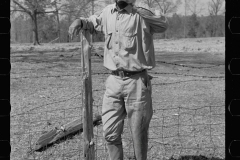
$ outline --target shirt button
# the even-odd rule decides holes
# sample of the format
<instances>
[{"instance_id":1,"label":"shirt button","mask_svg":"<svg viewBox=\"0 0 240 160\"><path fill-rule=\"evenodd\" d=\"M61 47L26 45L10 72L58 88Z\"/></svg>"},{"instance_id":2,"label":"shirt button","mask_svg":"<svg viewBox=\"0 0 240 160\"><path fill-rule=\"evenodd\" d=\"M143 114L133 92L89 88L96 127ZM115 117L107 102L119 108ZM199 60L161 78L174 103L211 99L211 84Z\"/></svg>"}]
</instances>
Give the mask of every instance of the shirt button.
<instances>
[{"instance_id":1,"label":"shirt button","mask_svg":"<svg viewBox=\"0 0 240 160\"><path fill-rule=\"evenodd\" d=\"M118 32L118 30L115 31Z\"/></svg>"},{"instance_id":2,"label":"shirt button","mask_svg":"<svg viewBox=\"0 0 240 160\"><path fill-rule=\"evenodd\" d=\"M118 44L117 40L115 43Z\"/></svg>"},{"instance_id":3,"label":"shirt button","mask_svg":"<svg viewBox=\"0 0 240 160\"><path fill-rule=\"evenodd\" d=\"M117 17L117 20L119 20L119 17Z\"/></svg>"}]
</instances>

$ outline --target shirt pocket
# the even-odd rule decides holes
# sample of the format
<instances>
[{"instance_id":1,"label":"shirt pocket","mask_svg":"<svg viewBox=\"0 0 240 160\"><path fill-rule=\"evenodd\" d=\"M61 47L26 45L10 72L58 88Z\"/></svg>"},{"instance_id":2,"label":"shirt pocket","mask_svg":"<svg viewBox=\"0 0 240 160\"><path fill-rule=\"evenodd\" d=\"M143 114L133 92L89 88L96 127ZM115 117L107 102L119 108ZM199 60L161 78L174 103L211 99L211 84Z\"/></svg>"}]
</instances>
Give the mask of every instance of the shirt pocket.
<instances>
[{"instance_id":1,"label":"shirt pocket","mask_svg":"<svg viewBox=\"0 0 240 160\"><path fill-rule=\"evenodd\" d=\"M137 38L137 34L135 32L129 33L131 32L125 32L127 33L123 33L123 38L121 39L122 41L123 46L122 46L124 50L129 51L135 50L136 48Z\"/></svg>"}]
</instances>

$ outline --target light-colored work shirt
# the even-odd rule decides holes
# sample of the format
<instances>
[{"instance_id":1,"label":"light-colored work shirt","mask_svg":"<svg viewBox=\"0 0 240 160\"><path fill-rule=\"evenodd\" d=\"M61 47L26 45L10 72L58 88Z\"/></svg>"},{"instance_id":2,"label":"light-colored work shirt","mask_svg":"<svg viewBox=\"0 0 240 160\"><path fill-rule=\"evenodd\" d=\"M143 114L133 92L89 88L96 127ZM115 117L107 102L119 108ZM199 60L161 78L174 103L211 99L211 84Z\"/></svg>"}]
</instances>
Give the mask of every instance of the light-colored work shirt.
<instances>
[{"instance_id":1,"label":"light-colored work shirt","mask_svg":"<svg viewBox=\"0 0 240 160\"><path fill-rule=\"evenodd\" d=\"M140 71L144 69L151 69L155 67L155 57L153 39L153 33L159 33L163 32L167 29L168 25L166 18L163 16L157 16L150 12L150 11L143 8L137 8L131 5L129 5L122 10L118 10L115 4L111 4L104 8L100 15L94 15L87 18L83 19L83 29L89 29L91 33L93 30L102 31L105 35L104 60L104 65L107 69L112 70Z\"/></svg>"}]
</instances>

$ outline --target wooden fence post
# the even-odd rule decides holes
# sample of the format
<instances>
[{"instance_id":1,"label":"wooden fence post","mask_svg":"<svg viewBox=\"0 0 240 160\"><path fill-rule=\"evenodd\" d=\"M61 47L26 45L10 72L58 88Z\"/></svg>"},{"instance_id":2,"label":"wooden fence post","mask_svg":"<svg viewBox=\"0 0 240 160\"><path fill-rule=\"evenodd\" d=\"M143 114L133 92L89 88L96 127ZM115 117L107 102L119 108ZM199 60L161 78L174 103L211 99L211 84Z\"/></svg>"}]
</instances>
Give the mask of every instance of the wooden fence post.
<instances>
[{"instance_id":1,"label":"wooden fence post","mask_svg":"<svg viewBox=\"0 0 240 160\"><path fill-rule=\"evenodd\" d=\"M93 102L92 95L92 88L91 67L91 44L90 44L92 36L90 35L89 31L85 30L84 30L80 33L81 43L81 57L82 77L82 103L83 129L83 159L86 160L94 160L95 158L94 146L93 137L94 139L93 132L93 123L92 102Z\"/></svg>"}]
</instances>

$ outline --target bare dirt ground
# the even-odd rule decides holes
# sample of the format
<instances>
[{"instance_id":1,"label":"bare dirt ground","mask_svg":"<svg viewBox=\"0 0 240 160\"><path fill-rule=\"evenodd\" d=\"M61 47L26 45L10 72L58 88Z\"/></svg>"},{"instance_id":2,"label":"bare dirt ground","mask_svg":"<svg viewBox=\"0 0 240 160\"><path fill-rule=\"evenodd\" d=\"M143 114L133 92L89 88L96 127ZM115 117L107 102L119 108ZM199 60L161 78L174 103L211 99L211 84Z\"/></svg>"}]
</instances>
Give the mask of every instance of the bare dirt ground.
<instances>
[{"instance_id":1,"label":"bare dirt ground","mask_svg":"<svg viewBox=\"0 0 240 160\"><path fill-rule=\"evenodd\" d=\"M148 159L167 159L171 157L177 157L185 155L203 155L209 157L217 157L224 158L225 154L225 106L224 101L225 93L224 89L225 79L225 38L202 38L198 39L155 40L156 60L157 66L148 73L153 76L152 85L154 114L151 123L149 133L149 148ZM29 150L34 147L34 144L42 132L67 123L81 116L81 69L79 47L79 43L66 43L64 44L44 44L41 46L33 46L29 44L15 44L11 45L11 101L12 108L11 113L11 159L15 160L28 159L67 159L76 160L81 153L81 134L70 139L58 144L44 152L40 153L28 154ZM94 114L101 114L102 95L104 94L104 85L108 72L102 65L102 59L93 55L92 60L93 84ZM98 159L106 159L107 156L102 139L101 126L94 128L96 152ZM128 127L125 128L123 138L123 142L126 159L132 156L132 145ZM103 54L103 43L95 43L93 53Z\"/></svg>"},{"instance_id":2,"label":"bare dirt ground","mask_svg":"<svg viewBox=\"0 0 240 160\"><path fill-rule=\"evenodd\" d=\"M155 40L155 50L161 52L161 51L170 52L194 52L198 53L201 52L208 53L212 53L216 54L220 56L224 56L225 50L225 37L217 37L215 38L199 38L177 39L165 39ZM23 52L32 52L36 51L41 53L42 52L66 52L77 51L80 47L79 43L74 42L74 43L47 44L43 44L40 46L34 46L31 44L15 44L11 46L11 52L13 53L18 52L16 53ZM102 50L103 45L102 41L97 43L93 43L97 50L98 49Z\"/></svg>"}]
</instances>

